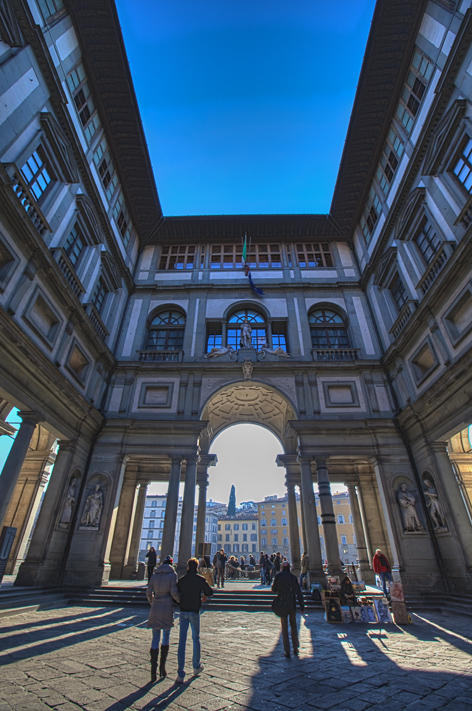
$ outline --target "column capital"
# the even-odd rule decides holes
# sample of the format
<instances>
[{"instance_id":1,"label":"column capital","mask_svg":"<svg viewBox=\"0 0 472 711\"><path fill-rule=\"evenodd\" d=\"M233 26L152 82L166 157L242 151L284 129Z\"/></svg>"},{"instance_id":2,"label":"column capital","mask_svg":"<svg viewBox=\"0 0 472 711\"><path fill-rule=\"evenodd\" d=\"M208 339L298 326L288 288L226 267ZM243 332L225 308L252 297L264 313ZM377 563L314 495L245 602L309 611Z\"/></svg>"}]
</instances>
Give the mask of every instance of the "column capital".
<instances>
[{"instance_id":1,"label":"column capital","mask_svg":"<svg viewBox=\"0 0 472 711\"><path fill-rule=\"evenodd\" d=\"M430 446L433 451L436 452L443 453L449 456L449 454L447 450L448 442L446 441L435 441L430 443L429 447Z\"/></svg>"},{"instance_id":2,"label":"column capital","mask_svg":"<svg viewBox=\"0 0 472 711\"><path fill-rule=\"evenodd\" d=\"M26 423L31 424L35 426L39 423L44 421L44 417L40 414L34 411L22 410L18 412L19 417L22 419L22 423Z\"/></svg>"},{"instance_id":3,"label":"column capital","mask_svg":"<svg viewBox=\"0 0 472 711\"><path fill-rule=\"evenodd\" d=\"M315 460L316 468L317 470L322 468L327 469L328 469L327 464L327 459L317 458Z\"/></svg>"},{"instance_id":4,"label":"column capital","mask_svg":"<svg viewBox=\"0 0 472 711\"><path fill-rule=\"evenodd\" d=\"M277 466L282 467L287 467L291 465L296 465L298 462L298 454L293 454L289 455L283 454L285 455L277 455L276 460Z\"/></svg>"},{"instance_id":5,"label":"column capital","mask_svg":"<svg viewBox=\"0 0 472 711\"><path fill-rule=\"evenodd\" d=\"M216 454L200 454L199 463L199 465L208 467L210 466L214 466L216 465L218 460Z\"/></svg>"}]
</instances>

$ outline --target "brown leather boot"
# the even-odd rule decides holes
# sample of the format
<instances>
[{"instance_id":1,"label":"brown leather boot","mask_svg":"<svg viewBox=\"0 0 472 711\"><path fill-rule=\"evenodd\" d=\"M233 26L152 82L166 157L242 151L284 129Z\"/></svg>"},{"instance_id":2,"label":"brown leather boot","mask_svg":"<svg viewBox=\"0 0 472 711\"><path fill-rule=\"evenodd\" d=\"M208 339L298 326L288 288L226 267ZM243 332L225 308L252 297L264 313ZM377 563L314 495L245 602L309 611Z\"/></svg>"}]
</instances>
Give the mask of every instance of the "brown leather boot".
<instances>
[{"instance_id":1,"label":"brown leather boot","mask_svg":"<svg viewBox=\"0 0 472 711\"><path fill-rule=\"evenodd\" d=\"M156 681L157 679L157 664L159 651L160 650L151 648L150 650L151 664L151 681L152 683Z\"/></svg>"},{"instance_id":2,"label":"brown leather boot","mask_svg":"<svg viewBox=\"0 0 472 711\"><path fill-rule=\"evenodd\" d=\"M165 665L169 649L169 645L161 645L161 654L159 666L159 673L160 677L166 677L167 675Z\"/></svg>"}]
</instances>

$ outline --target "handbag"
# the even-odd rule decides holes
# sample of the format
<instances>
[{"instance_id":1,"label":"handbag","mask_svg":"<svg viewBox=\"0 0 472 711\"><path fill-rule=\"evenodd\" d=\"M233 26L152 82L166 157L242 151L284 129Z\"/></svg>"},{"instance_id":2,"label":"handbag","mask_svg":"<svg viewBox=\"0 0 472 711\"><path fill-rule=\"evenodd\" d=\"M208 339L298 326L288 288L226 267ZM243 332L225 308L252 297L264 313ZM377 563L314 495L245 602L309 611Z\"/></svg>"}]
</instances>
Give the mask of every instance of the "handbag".
<instances>
[{"instance_id":1,"label":"handbag","mask_svg":"<svg viewBox=\"0 0 472 711\"><path fill-rule=\"evenodd\" d=\"M272 610L276 616L281 617L287 616L294 609L292 604L293 592L292 586L290 586L289 592L284 594L279 594L272 602Z\"/></svg>"}]
</instances>

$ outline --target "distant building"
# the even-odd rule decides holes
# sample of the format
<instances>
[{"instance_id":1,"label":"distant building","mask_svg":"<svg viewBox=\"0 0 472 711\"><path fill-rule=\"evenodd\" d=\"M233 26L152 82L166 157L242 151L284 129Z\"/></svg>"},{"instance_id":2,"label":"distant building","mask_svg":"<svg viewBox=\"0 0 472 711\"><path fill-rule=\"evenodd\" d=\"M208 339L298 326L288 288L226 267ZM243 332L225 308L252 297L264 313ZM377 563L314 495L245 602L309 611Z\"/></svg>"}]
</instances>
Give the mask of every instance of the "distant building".
<instances>
[{"instance_id":1,"label":"distant building","mask_svg":"<svg viewBox=\"0 0 472 711\"><path fill-rule=\"evenodd\" d=\"M219 518L218 523L218 540L219 548L223 548L228 555L234 555L247 557L251 553L256 555L259 549L258 522L258 518L257 514L250 514L242 512L231 517L225 516Z\"/></svg>"},{"instance_id":2,"label":"distant building","mask_svg":"<svg viewBox=\"0 0 472 711\"><path fill-rule=\"evenodd\" d=\"M167 495L147 495L146 500L141 537L139 556L139 561L144 561L146 554L152 545L160 556L161 550L161 546ZM218 514L211 509L207 509L205 527L205 542L211 543L211 556L217 551L217 540ZM182 504L181 498L178 505L177 520L173 551L169 552L165 551L166 554L171 554L176 562L178 561L180 531ZM195 540L197 516L198 507L195 507L192 547L192 554L195 554Z\"/></svg>"}]
</instances>

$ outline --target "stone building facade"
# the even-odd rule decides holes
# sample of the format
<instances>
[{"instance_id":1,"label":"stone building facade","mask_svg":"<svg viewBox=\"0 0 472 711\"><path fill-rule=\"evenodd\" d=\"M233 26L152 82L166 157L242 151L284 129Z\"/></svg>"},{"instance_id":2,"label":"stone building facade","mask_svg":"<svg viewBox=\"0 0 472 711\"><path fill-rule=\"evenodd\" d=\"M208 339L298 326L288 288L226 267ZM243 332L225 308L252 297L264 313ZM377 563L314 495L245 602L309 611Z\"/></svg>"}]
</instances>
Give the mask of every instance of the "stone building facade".
<instances>
[{"instance_id":1,"label":"stone building facade","mask_svg":"<svg viewBox=\"0 0 472 711\"><path fill-rule=\"evenodd\" d=\"M180 481L184 482L178 559L185 561L192 549L195 496L198 486L197 545L204 539L207 483L216 456L208 454L212 440L224 428L237 422L255 422L271 429L284 447L277 463L285 469L292 560L296 569L300 558L295 489L300 489L302 526L313 578L323 580L320 534L333 572L340 565L330 480L348 486L361 576L370 579L369 559L377 546L384 550L407 589L469 590L472 576L471 449L466 429L472 421L472 288L471 284L472 156L472 13L470 0L385 0L375 11L329 215L162 217L114 3L103 0L6 0L0 6L0 379L1 413L18 406L22 424L0 477L0 520L12 524L11 502L17 500L32 436L41 426L41 453L34 467L38 481L51 451L45 431L59 443L55 465L25 561L20 566L17 582L23 585L101 585L117 570L129 576L136 566L148 482L169 482L161 547L171 549L175 535ZM252 292L242 266L241 239L246 232L252 240L248 261L264 297ZM25 490L24 511L31 510L38 483ZM316 516L313 481L319 486L321 527Z\"/></svg>"}]
</instances>

